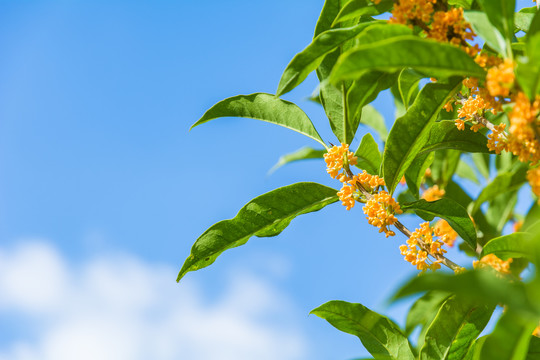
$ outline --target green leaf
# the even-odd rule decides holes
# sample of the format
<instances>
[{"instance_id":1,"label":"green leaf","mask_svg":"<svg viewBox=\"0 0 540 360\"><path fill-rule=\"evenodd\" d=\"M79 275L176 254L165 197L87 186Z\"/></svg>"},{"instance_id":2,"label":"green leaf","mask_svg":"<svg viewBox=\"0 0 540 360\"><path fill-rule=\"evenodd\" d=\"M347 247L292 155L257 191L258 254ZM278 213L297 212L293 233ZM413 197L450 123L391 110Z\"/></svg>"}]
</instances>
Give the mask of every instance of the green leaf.
<instances>
[{"instance_id":1,"label":"green leaf","mask_svg":"<svg viewBox=\"0 0 540 360\"><path fill-rule=\"evenodd\" d=\"M420 156L416 157L407 170L404 175L409 189L414 196L418 199L419 197L419 190L425 176L426 169L430 167L434 160L436 154L432 153L426 153Z\"/></svg>"},{"instance_id":2,"label":"green leaf","mask_svg":"<svg viewBox=\"0 0 540 360\"><path fill-rule=\"evenodd\" d=\"M469 126L463 131L458 130L453 120L444 120L434 123L429 134L429 137L426 143L418 154L418 156L422 155L425 153L442 149L453 149L473 153L478 152L485 153L489 153L489 149L487 147L487 137L480 133L471 131Z\"/></svg>"},{"instance_id":3,"label":"green leaf","mask_svg":"<svg viewBox=\"0 0 540 360\"><path fill-rule=\"evenodd\" d=\"M531 336L527 355L526 360L535 360L540 359L540 338L535 336Z\"/></svg>"},{"instance_id":4,"label":"green leaf","mask_svg":"<svg viewBox=\"0 0 540 360\"><path fill-rule=\"evenodd\" d=\"M520 164L518 164L512 172L505 172L500 174L480 192L477 199L472 204L470 212L473 216L475 214L483 203L490 200L503 193L516 190L526 181L527 166Z\"/></svg>"},{"instance_id":5,"label":"green leaf","mask_svg":"<svg viewBox=\"0 0 540 360\"><path fill-rule=\"evenodd\" d=\"M378 134L381 141L386 142L388 135L388 131L385 124L384 119L380 113L371 105L365 105L362 110L362 119L361 123L373 129Z\"/></svg>"},{"instance_id":6,"label":"green leaf","mask_svg":"<svg viewBox=\"0 0 540 360\"><path fill-rule=\"evenodd\" d=\"M464 358L464 360L480 360L480 355L481 349L487 337L488 336L482 336L474 341L469 350Z\"/></svg>"},{"instance_id":7,"label":"green leaf","mask_svg":"<svg viewBox=\"0 0 540 360\"><path fill-rule=\"evenodd\" d=\"M507 44L506 49L507 50L506 57L511 58L510 46L514 33L514 24L515 0L478 0L486 14L489 20L499 31L505 39Z\"/></svg>"},{"instance_id":8,"label":"green leaf","mask_svg":"<svg viewBox=\"0 0 540 360\"><path fill-rule=\"evenodd\" d=\"M502 315L492 333L488 335L482 348L480 358L482 360L519 360L523 359L527 356L528 346L531 336L533 330L537 324L538 319L524 317L508 308Z\"/></svg>"},{"instance_id":9,"label":"green leaf","mask_svg":"<svg viewBox=\"0 0 540 360\"><path fill-rule=\"evenodd\" d=\"M381 155L377 144L370 133L367 133L363 138L358 148L355 153L358 158L357 166L358 168L366 170L369 174L378 175L381 162Z\"/></svg>"},{"instance_id":10,"label":"green leaf","mask_svg":"<svg viewBox=\"0 0 540 360\"><path fill-rule=\"evenodd\" d=\"M458 165L458 166L456 170L456 175L462 178L463 179L467 179L477 184L479 184L479 182L476 176L476 174L473 168L466 162L462 160L461 160Z\"/></svg>"},{"instance_id":11,"label":"green leaf","mask_svg":"<svg viewBox=\"0 0 540 360\"><path fill-rule=\"evenodd\" d=\"M282 187L255 198L245 205L233 219L221 221L213 225L202 234L196 241L178 276L177 282L188 272L198 270L208 266L214 262L218 256L226 250L245 244L253 236L276 236L296 217L303 214L319 210L328 205L337 201L336 190L316 183L303 182Z\"/></svg>"},{"instance_id":12,"label":"green leaf","mask_svg":"<svg viewBox=\"0 0 540 360\"><path fill-rule=\"evenodd\" d=\"M512 192L507 192L495 197L490 203L487 210L486 215L487 220L493 225L496 230L500 233L512 215L513 210L517 202L517 191Z\"/></svg>"},{"instance_id":13,"label":"green leaf","mask_svg":"<svg viewBox=\"0 0 540 360\"><path fill-rule=\"evenodd\" d=\"M324 154L326 153L326 150L315 149L308 147L304 147L296 151L282 156L281 156L276 164L270 169L269 173L273 173L276 170L286 164L297 161L309 159L322 159Z\"/></svg>"},{"instance_id":14,"label":"green leaf","mask_svg":"<svg viewBox=\"0 0 540 360\"><path fill-rule=\"evenodd\" d=\"M226 117L239 117L250 118L264 121L282 126L298 132L319 142L326 148L326 145L316 130L313 124L306 114L296 105L292 103L278 98L271 94L259 93L248 95L240 95L228 98L219 102L206 111L204 115L195 123L191 126L190 130L199 125L214 119Z\"/></svg>"},{"instance_id":15,"label":"green leaf","mask_svg":"<svg viewBox=\"0 0 540 360\"><path fill-rule=\"evenodd\" d=\"M466 210L454 200L447 198L443 198L432 202L429 202L423 199L412 203L404 204L401 207L406 210L419 210L423 213L442 218L447 221L456 232L474 249L476 249L476 243L477 243L475 227Z\"/></svg>"},{"instance_id":16,"label":"green leaf","mask_svg":"<svg viewBox=\"0 0 540 360\"><path fill-rule=\"evenodd\" d=\"M531 238L530 234L519 232L501 236L490 240L483 248L481 256L485 256L489 254L494 254L498 257L504 260L511 258L525 258L535 262L533 249L535 244Z\"/></svg>"},{"instance_id":17,"label":"green leaf","mask_svg":"<svg viewBox=\"0 0 540 360\"><path fill-rule=\"evenodd\" d=\"M434 320L431 324L425 336L425 342L420 352L419 359L423 360L440 359L456 360L463 359L472 343L488 323L495 306L488 306L469 299L465 299L460 297L452 296L443 304Z\"/></svg>"},{"instance_id":18,"label":"green leaf","mask_svg":"<svg viewBox=\"0 0 540 360\"><path fill-rule=\"evenodd\" d=\"M523 8L518 12L514 14L514 21L515 27L517 31L521 30L527 33L529 30L532 21L537 11L536 7L531 7L527 8Z\"/></svg>"},{"instance_id":19,"label":"green leaf","mask_svg":"<svg viewBox=\"0 0 540 360\"><path fill-rule=\"evenodd\" d=\"M372 16L381 14L391 9L393 5L393 0L382 0L377 4L370 0L351 0L346 2L340 12L336 17L333 26L343 21L366 15Z\"/></svg>"},{"instance_id":20,"label":"green leaf","mask_svg":"<svg viewBox=\"0 0 540 360\"><path fill-rule=\"evenodd\" d=\"M400 36L369 44L361 44L348 51L341 56L331 74L330 81L335 84L341 81L357 79L369 71L376 70L390 72L397 71L409 67L433 77L444 78L455 75L462 76L470 76L482 78L486 75L484 71L477 63L463 51L455 46L413 36Z\"/></svg>"},{"instance_id":21,"label":"green leaf","mask_svg":"<svg viewBox=\"0 0 540 360\"><path fill-rule=\"evenodd\" d=\"M332 28L332 24L342 7L348 0L325 0L325 2L315 28L314 38L319 35L319 34Z\"/></svg>"},{"instance_id":22,"label":"green leaf","mask_svg":"<svg viewBox=\"0 0 540 360\"><path fill-rule=\"evenodd\" d=\"M407 113L396 120L389 134L383 157L383 166L384 178L390 193L393 193L397 184L401 179L405 172L422 148L428 141L430 131L433 124L437 118L439 112L446 103L462 85L460 79L452 79L449 85L441 82L426 84Z\"/></svg>"},{"instance_id":23,"label":"green leaf","mask_svg":"<svg viewBox=\"0 0 540 360\"><path fill-rule=\"evenodd\" d=\"M511 281L498 275L487 269L468 271L458 275L439 273L426 273L421 276L416 276L400 288L393 298L397 299L420 292L432 290L445 291L453 293L457 295L480 301L488 305L504 304L524 314L532 316L540 316L540 305L532 301L523 283Z\"/></svg>"},{"instance_id":24,"label":"green leaf","mask_svg":"<svg viewBox=\"0 0 540 360\"><path fill-rule=\"evenodd\" d=\"M506 55L508 50L507 48L508 44L505 39L501 32L490 23L488 17L484 12L480 11L466 11L464 14L465 19L470 23L475 33L477 33L489 46L500 54ZM499 1L497 0L491 0L494 1Z\"/></svg>"},{"instance_id":25,"label":"green leaf","mask_svg":"<svg viewBox=\"0 0 540 360\"><path fill-rule=\"evenodd\" d=\"M350 303L342 301L330 301L313 310L310 312L326 320L338 330L357 336L369 352L377 359L392 359L401 360L414 359L408 340L396 324L387 318L359 304Z\"/></svg>"},{"instance_id":26,"label":"green leaf","mask_svg":"<svg viewBox=\"0 0 540 360\"><path fill-rule=\"evenodd\" d=\"M425 326L431 323L443 302L449 297L449 294L445 292L430 291L425 294L416 301L408 312L406 320L406 324L405 328L408 335L419 325Z\"/></svg>"},{"instance_id":27,"label":"green leaf","mask_svg":"<svg viewBox=\"0 0 540 360\"><path fill-rule=\"evenodd\" d=\"M388 132L382 116L371 106L367 105L375 99L381 91L387 89L395 83L398 73L387 73L375 71L364 74L360 79L354 81L347 94L347 100L349 120L352 124L352 128L357 129L359 123L371 126L379 135L382 141L386 141Z\"/></svg>"},{"instance_id":28,"label":"green leaf","mask_svg":"<svg viewBox=\"0 0 540 360\"><path fill-rule=\"evenodd\" d=\"M475 0L448 0L448 4L464 8L465 9L470 9L474 1Z\"/></svg>"},{"instance_id":29,"label":"green leaf","mask_svg":"<svg viewBox=\"0 0 540 360\"><path fill-rule=\"evenodd\" d=\"M539 14L540 12L535 9L537 8L531 8L536 12L531 22L527 32L527 37L529 38L535 35L540 32L540 16Z\"/></svg>"},{"instance_id":30,"label":"green leaf","mask_svg":"<svg viewBox=\"0 0 540 360\"><path fill-rule=\"evenodd\" d=\"M418 85L420 80L425 77L412 69L403 69L400 73L398 81L398 86L399 92L401 96L402 101L406 109L408 109L409 105L414 97L419 92Z\"/></svg>"},{"instance_id":31,"label":"green leaf","mask_svg":"<svg viewBox=\"0 0 540 360\"><path fill-rule=\"evenodd\" d=\"M364 22L352 27L328 30L320 34L302 51L295 56L287 66L281 78L276 95L280 96L290 91L304 81L306 77L320 65L326 55L347 41L352 39L373 23L374 22Z\"/></svg>"},{"instance_id":32,"label":"green leaf","mask_svg":"<svg viewBox=\"0 0 540 360\"><path fill-rule=\"evenodd\" d=\"M485 179L489 179L490 177L490 173L489 169L490 165L490 158L488 154L473 153L471 156L475 165L477 169L480 173Z\"/></svg>"},{"instance_id":33,"label":"green leaf","mask_svg":"<svg viewBox=\"0 0 540 360\"><path fill-rule=\"evenodd\" d=\"M526 57L518 57L516 72L516 76L519 83L528 97L533 100L537 94L540 94L540 33L535 33L537 34L528 36L526 47Z\"/></svg>"}]
</instances>

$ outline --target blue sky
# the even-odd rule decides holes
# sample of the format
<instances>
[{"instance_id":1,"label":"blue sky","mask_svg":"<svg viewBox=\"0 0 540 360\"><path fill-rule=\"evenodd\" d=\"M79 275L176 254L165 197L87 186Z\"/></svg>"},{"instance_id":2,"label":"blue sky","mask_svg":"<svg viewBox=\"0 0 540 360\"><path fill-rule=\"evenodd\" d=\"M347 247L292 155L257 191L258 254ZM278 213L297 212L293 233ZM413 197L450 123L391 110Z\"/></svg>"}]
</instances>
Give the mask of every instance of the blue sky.
<instances>
[{"instance_id":1,"label":"blue sky","mask_svg":"<svg viewBox=\"0 0 540 360\"><path fill-rule=\"evenodd\" d=\"M286 166L268 175L279 156L307 145L317 147L317 143L285 129L246 119L221 119L188 132L189 127L215 102L233 95L275 91L281 74L290 59L310 42L323 1L111 1L0 1L0 282L0 322L9 325L0 327L0 359L67 359L83 349L102 350L91 357L124 359L165 358L216 358L206 347L210 341L224 358L345 359L367 355L356 338L333 329L325 321L306 314L315 307L334 298L360 303L384 312L402 324L404 305L386 308L384 302L400 282L415 274L413 268L403 261L398 249L404 238L386 239L366 223L360 207L347 212L338 204L296 219L278 238L252 239L246 246L226 252L211 268L189 274L181 285L175 283L176 274L197 236L213 223L233 216L249 199L273 189L299 181L315 181L335 187L320 160ZM305 100L317 86L314 76L285 97L305 109L326 141L336 141L320 107ZM393 119L393 108L386 94L374 103L389 122ZM128 349L136 342L136 355ZM281 346L282 353L267 352ZM158 341L147 333L161 334ZM104 326L112 333L104 338Z\"/></svg>"}]
</instances>

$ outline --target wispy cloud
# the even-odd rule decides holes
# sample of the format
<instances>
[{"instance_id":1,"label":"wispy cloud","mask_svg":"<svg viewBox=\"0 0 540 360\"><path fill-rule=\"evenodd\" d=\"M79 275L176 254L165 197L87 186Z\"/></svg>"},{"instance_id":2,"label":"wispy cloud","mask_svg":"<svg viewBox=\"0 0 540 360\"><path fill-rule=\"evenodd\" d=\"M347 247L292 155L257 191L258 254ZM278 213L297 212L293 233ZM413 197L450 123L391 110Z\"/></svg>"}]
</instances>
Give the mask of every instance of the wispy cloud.
<instances>
[{"instance_id":1,"label":"wispy cloud","mask_svg":"<svg viewBox=\"0 0 540 360\"><path fill-rule=\"evenodd\" d=\"M75 265L70 263L50 243L42 242L25 242L12 249L0 249L0 316L21 317L33 330L29 334L0 348L0 360L96 360L169 359L228 360L301 359L306 358L306 344L301 332L283 314L290 308L286 297L270 284L259 277L241 272L231 275L223 294L214 300L206 298L197 284L189 279L179 286L174 282L175 269L165 265L151 264L132 256L120 255L90 259Z\"/></svg>"}]
</instances>

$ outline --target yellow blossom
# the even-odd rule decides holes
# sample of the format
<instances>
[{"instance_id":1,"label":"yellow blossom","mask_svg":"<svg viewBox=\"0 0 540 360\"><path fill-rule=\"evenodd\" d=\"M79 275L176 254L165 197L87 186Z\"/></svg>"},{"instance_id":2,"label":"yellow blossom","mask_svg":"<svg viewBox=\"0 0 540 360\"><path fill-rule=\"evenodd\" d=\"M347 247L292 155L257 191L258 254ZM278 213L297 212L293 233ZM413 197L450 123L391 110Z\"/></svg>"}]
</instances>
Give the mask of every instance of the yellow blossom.
<instances>
[{"instance_id":1,"label":"yellow blossom","mask_svg":"<svg viewBox=\"0 0 540 360\"><path fill-rule=\"evenodd\" d=\"M443 197L445 193L445 190L441 189L439 189L438 185L434 185L434 186L425 190L423 194L422 193L422 198L426 200L427 201L435 201Z\"/></svg>"}]
</instances>

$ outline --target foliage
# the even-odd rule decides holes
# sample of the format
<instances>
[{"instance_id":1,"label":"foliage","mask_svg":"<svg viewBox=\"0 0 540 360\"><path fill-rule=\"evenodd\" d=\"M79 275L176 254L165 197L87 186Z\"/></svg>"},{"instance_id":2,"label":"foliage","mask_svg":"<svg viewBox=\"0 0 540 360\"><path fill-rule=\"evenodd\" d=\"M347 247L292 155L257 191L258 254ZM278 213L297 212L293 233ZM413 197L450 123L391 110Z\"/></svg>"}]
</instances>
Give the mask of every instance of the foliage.
<instances>
[{"instance_id":1,"label":"foliage","mask_svg":"<svg viewBox=\"0 0 540 360\"><path fill-rule=\"evenodd\" d=\"M514 0L326 0L315 29L314 40L293 58L282 75L276 94L237 95L213 105L193 126L224 117L245 117L280 125L300 133L318 142L324 148L304 148L281 157L276 167L301 160L324 158L329 176L341 182L340 191L315 183L295 183L259 196L245 205L234 219L221 221L204 232L196 241L177 278L212 264L225 250L246 244L251 237L277 236L296 216L319 210L339 200L349 209L360 203L369 223L389 237L400 231L408 240L399 248L404 258L422 272L398 289L393 299L423 293L410 309L405 329L362 305L338 301L328 302L311 311L340 330L358 337L375 359L539 359L540 353L540 291L540 211L537 204L540 187L540 18L536 6L516 11ZM279 98L303 82L314 71L321 82L315 100L323 106L331 128L340 144L328 146L306 114L296 105ZM393 95L398 115L388 131L380 114L370 103L386 88ZM459 248L472 258L470 264L456 264L445 254L460 236ZM423 222L412 232L399 221L402 213L415 213ZM528 192L529 185L533 195L524 214L516 210L518 192ZM361 124L369 127L377 137L367 133L354 151L348 148ZM497 306L505 308L492 330L482 335ZM417 340L408 340L416 327L421 327ZM444 265L452 271L438 270Z\"/></svg>"}]
</instances>

